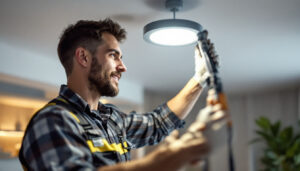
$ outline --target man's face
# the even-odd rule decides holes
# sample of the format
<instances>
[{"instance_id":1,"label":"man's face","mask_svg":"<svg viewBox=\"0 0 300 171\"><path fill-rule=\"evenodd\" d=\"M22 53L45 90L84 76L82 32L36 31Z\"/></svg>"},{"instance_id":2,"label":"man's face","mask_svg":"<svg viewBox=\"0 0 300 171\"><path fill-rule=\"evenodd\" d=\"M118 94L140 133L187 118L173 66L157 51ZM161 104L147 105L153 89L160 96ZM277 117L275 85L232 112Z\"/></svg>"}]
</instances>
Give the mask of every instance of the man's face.
<instances>
[{"instance_id":1,"label":"man's face","mask_svg":"<svg viewBox=\"0 0 300 171\"><path fill-rule=\"evenodd\" d=\"M88 75L89 85L91 89L95 89L101 96L110 96L112 97L117 95L119 91L118 84L121 77L121 73L126 71L126 68L122 61L122 57L120 48L118 42L114 36L108 33L102 33L103 44L99 45L92 59L90 70Z\"/></svg>"}]
</instances>

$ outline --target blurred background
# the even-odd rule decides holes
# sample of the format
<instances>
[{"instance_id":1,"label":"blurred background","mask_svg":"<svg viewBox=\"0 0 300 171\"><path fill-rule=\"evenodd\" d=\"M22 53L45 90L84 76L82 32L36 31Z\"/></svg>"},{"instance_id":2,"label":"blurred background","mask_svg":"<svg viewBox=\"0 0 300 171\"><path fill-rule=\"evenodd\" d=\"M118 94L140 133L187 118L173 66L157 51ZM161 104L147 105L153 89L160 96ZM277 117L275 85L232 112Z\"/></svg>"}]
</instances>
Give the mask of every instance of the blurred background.
<instances>
[{"instance_id":1,"label":"blurred background","mask_svg":"<svg viewBox=\"0 0 300 171\"><path fill-rule=\"evenodd\" d=\"M0 170L22 170L16 157L26 125L34 112L57 95L60 85L66 83L65 74L57 56L56 49L60 35L63 29L81 19L97 20L109 17L119 22L128 32L127 40L121 45L124 54L123 58L128 70L123 76L120 82L120 94L115 98L104 98L103 101L115 104L126 112L134 110L138 112L149 111L174 96L194 74L194 45L179 47L163 47L146 43L143 39L143 27L150 22L161 19L171 19L173 14L164 8L165 0L84 0L53 0L49 1L31 0L0 0L0 60ZM291 126L298 131L297 122L300 116L300 56L298 51L300 47L300 0L246 0L242 1L234 0L184 0L183 9L176 14L176 18L192 20L199 23L209 31L209 36L214 43L220 59L220 75L223 81L223 85L228 96L229 105L234 124L234 136L233 141L236 164L236 170L249 171L259 170L262 166L259 160L263 152L264 144L248 144L255 136L255 119L263 115L273 121L280 120L283 126ZM227 149L225 145L215 150L210 156L210 170L214 171L227 170ZM206 89L187 119L187 126L193 121L201 108L205 106ZM134 152L134 157L138 158L151 151L154 147ZM184 170L198 170L188 166Z\"/></svg>"}]
</instances>

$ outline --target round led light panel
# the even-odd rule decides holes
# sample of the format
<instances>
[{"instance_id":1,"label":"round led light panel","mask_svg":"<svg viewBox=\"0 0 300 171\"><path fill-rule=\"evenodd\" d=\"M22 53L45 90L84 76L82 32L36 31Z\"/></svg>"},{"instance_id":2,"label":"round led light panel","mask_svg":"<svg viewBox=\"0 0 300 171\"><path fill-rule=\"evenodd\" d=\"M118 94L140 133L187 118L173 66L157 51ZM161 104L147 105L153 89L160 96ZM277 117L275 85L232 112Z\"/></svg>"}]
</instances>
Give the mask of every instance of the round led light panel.
<instances>
[{"instance_id":1,"label":"round led light panel","mask_svg":"<svg viewBox=\"0 0 300 171\"><path fill-rule=\"evenodd\" d=\"M202 29L201 25L195 22L187 20L177 19L170 19L166 20L160 20L147 24L144 28L144 39L148 42L159 45L172 46L181 46L195 43L196 42L198 38L197 34Z\"/></svg>"}]
</instances>

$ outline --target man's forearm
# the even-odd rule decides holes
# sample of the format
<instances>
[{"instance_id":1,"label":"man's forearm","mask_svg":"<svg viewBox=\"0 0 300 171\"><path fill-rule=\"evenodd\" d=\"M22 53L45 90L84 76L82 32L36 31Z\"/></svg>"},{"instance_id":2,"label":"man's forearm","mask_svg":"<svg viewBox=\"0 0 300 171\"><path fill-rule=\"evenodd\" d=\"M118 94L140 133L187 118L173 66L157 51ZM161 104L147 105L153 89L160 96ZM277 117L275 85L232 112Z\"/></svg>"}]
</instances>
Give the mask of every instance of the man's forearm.
<instances>
[{"instance_id":1,"label":"man's forearm","mask_svg":"<svg viewBox=\"0 0 300 171\"><path fill-rule=\"evenodd\" d=\"M198 82L193 79L190 79L183 89L173 98L167 102L168 107L172 110L171 111L175 113L179 118L184 119L191 110L199 97L202 91L202 87L201 86Z\"/></svg>"},{"instance_id":2,"label":"man's forearm","mask_svg":"<svg viewBox=\"0 0 300 171\"><path fill-rule=\"evenodd\" d=\"M115 165L109 166L105 166L98 169L98 171L116 171L114 170L122 171L151 171L156 170L173 171L177 169L181 166L182 166L184 161L180 160L178 162L178 157L175 155L179 152L175 150L177 149L163 148L159 148L148 155L140 159L127 162L123 163L119 163Z\"/></svg>"}]
</instances>

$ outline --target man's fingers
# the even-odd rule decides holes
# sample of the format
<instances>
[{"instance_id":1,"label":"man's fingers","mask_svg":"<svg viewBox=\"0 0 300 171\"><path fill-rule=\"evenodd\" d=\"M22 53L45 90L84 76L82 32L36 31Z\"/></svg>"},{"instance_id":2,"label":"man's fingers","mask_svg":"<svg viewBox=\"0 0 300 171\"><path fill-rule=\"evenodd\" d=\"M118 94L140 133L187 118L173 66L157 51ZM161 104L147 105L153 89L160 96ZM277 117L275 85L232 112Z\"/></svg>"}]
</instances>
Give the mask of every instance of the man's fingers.
<instances>
[{"instance_id":1,"label":"man's fingers","mask_svg":"<svg viewBox=\"0 0 300 171\"><path fill-rule=\"evenodd\" d=\"M203 131L212 126L217 125L219 125L215 123L223 123L223 121L227 122L228 118L228 114L226 110L223 110L223 106L220 104L217 104L213 105L209 105L202 109L198 115L196 121L193 123L191 125L188 130L192 132ZM223 125L225 124L220 124Z\"/></svg>"},{"instance_id":2,"label":"man's fingers","mask_svg":"<svg viewBox=\"0 0 300 171\"><path fill-rule=\"evenodd\" d=\"M222 105L220 104L217 104L213 105L211 109L212 109L212 112L214 112L218 111L222 109Z\"/></svg>"},{"instance_id":3,"label":"man's fingers","mask_svg":"<svg viewBox=\"0 0 300 171\"><path fill-rule=\"evenodd\" d=\"M179 131L178 130L174 130L170 135L166 137L166 139L164 141L164 145L167 145L173 142L174 141L176 141L179 137Z\"/></svg>"},{"instance_id":4,"label":"man's fingers","mask_svg":"<svg viewBox=\"0 0 300 171\"><path fill-rule=\"evenodd\" d=\"M196 122L192 123L188 130L188 131L193 132L201 131L205 129L205 123L200 121L194 121Z\"/></svg>"},{"instance_id":5,"label":"man's fingers","mask_svg":"<svg viewBox=\"0 0 300 171\"><path fill-rule=\"evenodd\" d=\"M178 130L174 130L167 138L174 140L174 139L178 139L179 137L179 131Z\"/></svg>"},{"instance_id":6,"label":"man's fingers","mask_svg":"<svg viewBox=\"0 0 300 171\"><path fill-rule=\"evenodd\" d=\"M218 111L214 113L210 118L211 121L215 122L223 119L226 118L227 114L225 111Z\"/></svg>"},{"instance_id":7,"label":"man's fingers","mask_svg":"<svg viewBox=\"0 0 300 171\"><path fill-rule=\"evenodd\" d=\"M212 95L216 95L216 93L215 89L209 89L208 92L208 96Z\"/></svg>"}]
</instances>

